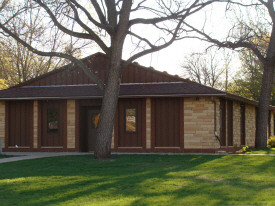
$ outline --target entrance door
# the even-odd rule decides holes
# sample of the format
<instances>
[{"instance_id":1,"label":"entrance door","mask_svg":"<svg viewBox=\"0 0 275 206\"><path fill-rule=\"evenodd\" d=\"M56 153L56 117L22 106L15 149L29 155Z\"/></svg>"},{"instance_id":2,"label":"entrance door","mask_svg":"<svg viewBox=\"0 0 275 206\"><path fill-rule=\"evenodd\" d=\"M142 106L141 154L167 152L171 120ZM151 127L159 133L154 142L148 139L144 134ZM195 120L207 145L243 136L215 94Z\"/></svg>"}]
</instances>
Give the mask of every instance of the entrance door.
<instances>
[{"instance_id":1,"label":"entrance door","mask_svg":"<svg viewBox=\"0 0 275 206\"><path fill-rule=\"evenodd\" d=\"M88 115L87 120L87 131L88 147L88 151L94 151L95 148L96 132L99 122L100 114L100 108L88 108L87 115Z\"/></svg>"}]
</instances>

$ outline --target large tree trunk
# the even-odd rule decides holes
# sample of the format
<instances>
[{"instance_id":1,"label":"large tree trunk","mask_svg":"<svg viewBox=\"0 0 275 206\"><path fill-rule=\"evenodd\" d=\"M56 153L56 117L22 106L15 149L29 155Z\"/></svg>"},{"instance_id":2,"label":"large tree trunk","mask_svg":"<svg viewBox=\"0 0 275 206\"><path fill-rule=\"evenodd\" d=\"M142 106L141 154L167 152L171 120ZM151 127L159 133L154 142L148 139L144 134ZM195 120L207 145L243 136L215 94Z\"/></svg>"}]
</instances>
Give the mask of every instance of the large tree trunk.
<instances>
[{"instance_id":1,"label":"large tree trunk","mask_svg":"<svg viewBox=\"0 0 275 206\"><path fill-rule=\"evenodd\" d=\"M108 74L107 83L105 88L102 102L101 113L99 124L97 131L96 143L94 155L95 159L103 159L110 158L111 152L112 133L113 131L114 120L116 109L119 93L121 78L121 74L120 70L121 66L121 52L112 53L110 60L109 72Z\"/></svg>"},{"instance_id":2,"label":"large tree trunk","mask_svg":"<svg viewBox=\"0 0 275 206\"><path fill-rule=\"evenodd\" d=\"M265 65L263 74L261 90L258 108L256 124L256 140L255 144L256 148L266 148L267 146L267 127L268 123L269 109L271 94L272 89L273 85L273 81L274 71L273 67Z\"/></svg>"}]
</instances>

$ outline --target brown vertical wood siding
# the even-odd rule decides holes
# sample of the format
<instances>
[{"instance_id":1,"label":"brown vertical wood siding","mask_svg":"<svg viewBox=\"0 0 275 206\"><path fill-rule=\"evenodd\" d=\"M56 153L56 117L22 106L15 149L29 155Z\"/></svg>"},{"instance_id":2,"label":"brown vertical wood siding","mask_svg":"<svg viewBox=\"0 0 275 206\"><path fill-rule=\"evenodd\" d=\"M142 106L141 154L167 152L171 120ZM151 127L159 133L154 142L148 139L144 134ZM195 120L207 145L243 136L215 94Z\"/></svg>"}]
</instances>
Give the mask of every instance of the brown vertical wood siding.
<instances>
[{"instance_id":1,"label":"brown vertical wood siding","mask_svg":"<svg viewBox=\"0 0 275 206\"><path fill-rule=\"evenodd\" d=\"M233 102L232 100L228 100L227 103L227 128L228 142L228 146L233 146Z\"/></svg>"},{"instance_id":2,"label":"brown vertical wood siding","mask_svg":"<svg viewBox=\"0 0 275 206\"><path fill-rule=\"evenodd\" d=\"M158 98L156 99L155 100L155 147L180 147L180 98Z\"/></svg>"},{"instance_id":3,"label":"brown vertical wood siding","mask_svg":"<svg viewBox=\"0 0 275 206\"><path fill-rule=\"evenodd\" d=\"M142 147L142 135L143 131L142 126L142 120L144 120L144 116L143 118L144 112L143 113L142 110L143 100L141 99L119 99L118 104L118 147ZM125 124L126 126L125 117L125 109L127 108L135 108L136 110L136 132L126 132L126 131Z\"/></svg>"},{"instance_id":4,"label":"brown vertical wood siding","mask_svg":"<svg viewBox=\"0 0 275 206\"><path fill-rule=\"evenodd\" d=\"M66 107L67 103L66 100L58 100L54 101L42 101L41 108L41 147L62 147L67 143L63 141L67 133L66 118L66 112L67 114ZM48 120L47 113L48 109L55 109L59 110L59 115L58 120L59 118L58 127L58 133L49 133L48 130Z\"/></svg>"},{"instance_id":5,"label":"brown vertical wood siding","mask_svg":"<svg viewBox=\"0 0 275 206\"><path fill-rule=\"evenodd\" d=\"M25 83L21 84L21 86L38 86L61 85L68 85L91 84L95 84L83 71L83 70L77 67L73 70L63 69L57 70L37 78L35 80L31 80ZM185 81L178 77L170 75L166 73L157 71L151 68L143 67L137 64L131 64L125 68L122 74L122 78L121 83L137 83L160 82L170 82ZM83 63L88 66L93 74L94 74L104 82L102 83L106 83L108 72L109 62L107 57L103 55L99 55L90 58L92 59L86 59Z\"/></svg>"},{"instance_id":6,"label":"brown vertical wood siding","mask_svg":"<svg viewBox=\"0 0 275 206\"><path fill-rule=\"evenodd\" d=\"M33 116L30 114L33 114L33 106L32 101L9 101L8 104L9 104L8 111L9 118L8 119L8 146L13 147L17 146L20 147L30 147L33 133L32 134L31 130L33 127L33 125L31 125Z\"/></svg>"}]
</instances>

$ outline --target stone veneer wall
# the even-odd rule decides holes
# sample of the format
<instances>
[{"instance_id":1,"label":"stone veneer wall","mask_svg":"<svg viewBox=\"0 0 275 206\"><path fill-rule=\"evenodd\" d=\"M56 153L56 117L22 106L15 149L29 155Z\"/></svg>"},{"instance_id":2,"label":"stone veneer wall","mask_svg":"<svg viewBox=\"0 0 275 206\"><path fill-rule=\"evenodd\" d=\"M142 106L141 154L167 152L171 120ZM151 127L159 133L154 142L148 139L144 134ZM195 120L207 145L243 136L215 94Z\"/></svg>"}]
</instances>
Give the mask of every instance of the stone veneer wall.
<instances>
[{"instance_id":1,"label":"stone veneer wall","mask_svg":"<svg viewBox=\"0 0 275 206\"><path fill-rule=\"evenodd\" d=\"M271 116L270 121L270 136L269 135L269 131L268 133L269 130L269 126L267 129L267 137L268 139L271 135L272 138L274 135L274 118L273 114L274 114L272 110L270 113L270 118Z\"/></svg>"},{"instance_id":2,"label":"stone veneer wall","mask_svg":"<svg viewBox=\"0 0 275 206\"><path fill-rule=\"evenodd\" d=\"M151 100L152 99L148 98L146 100L146 149L150 149L151 147Z\"/></svg>"},{"instance_id":3,"label":"stone veneer wall","mask_svg":"<svg viewBox=\"0 0 275 206\"><path fill-rule=\"evenodd\" d=\"M33 125L34 123L33 128L33 147L36 148L38 147L38 101L34 101L33 106L34 107L33 110Z\"/></svg>"},{"instance_id":4,"label":"stone veneer wall","mask_svg":"<svg viewBox=\"0 0 275 206\"><path fill-rule=\"evenodd\" d=\"M0 104L0 137L3 137L1 138L2 140L2 148L5 148L5 101L1 101Z\"/></svg>"},{"instance_id":5,"label":"stone veneer wall","mask_svg":"<svg viewBox=\"0 0 275 206\"><path fill-rule=\"evenodd\" d=\"M246 146L253 147L255 146L255 136L256 128L255 123L256 125L256 119L255 106L247 105L246 103L245 108L245 125L246 129L245 134L245 140Z\"/></svg>"},{"instance_id":6,"label":"stone veneer wall","mask_svg":"<svg viewBox=\"0 0 275 206\"><path fill-rule=\"evenodd\" d=\"M240 120L241 116L240 109L240 103L238 103L234 101L233 104L233 146L238 147L239 147L241 142L240 137Z\"/></svg>"},{"instance_id":7,"label":"stone veneer wall","mask_svg":"<svg viewBox=\"0 0 275 206\"><path fill-rule=\"evenodd\" d=\"M113 127L112 138L111 149L114 149L114 129Z\"/></svg>"},{"instance_id":8,"label":"stone veneer wall","mask_svg":"<svg viewBox=\"0 0 275 206\"><path fill-rule=\"evenodd\" d=\"M75 148L75 100L67 100L67 148Z\"/></svg>"},{"instance_id":9,"label":"stone veneer wall","mask_svg":"<svg viewBox=\"0 0 275 206\"><path fill-rule=\"evenodd\" d=\"M218 148L220 144L214 135L214 104L210 98L199 98L199 102L194 98L185 98L184 101L184 148L188 149L189 148L197 149ZM219 105L219 99L215 98L217 105L216 109L217 113L217 131L219 131L218 123Z\"/></svg>"}]
</instances>

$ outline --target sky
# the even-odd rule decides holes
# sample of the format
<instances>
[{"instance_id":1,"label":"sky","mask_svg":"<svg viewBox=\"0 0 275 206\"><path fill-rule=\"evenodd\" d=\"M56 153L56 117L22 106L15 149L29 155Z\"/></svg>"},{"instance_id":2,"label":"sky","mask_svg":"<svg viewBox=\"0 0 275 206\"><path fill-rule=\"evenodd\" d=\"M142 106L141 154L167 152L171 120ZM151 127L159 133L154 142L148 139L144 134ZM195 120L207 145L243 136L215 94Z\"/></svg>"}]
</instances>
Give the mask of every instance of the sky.
<instances>
[{"instance_id":1,"label":"sky","mask_svg":"<svg viewBox=\"0 0 275 206\"><path fill-rule=\"evenodd\" d=\"M184 39L175 42L171 45L163 50L144 56L136 60L139 64L147 67L151 66L157 70L166 71L171 74L176 75L182 75L183 71L181 65L184 61L185 56L193 52L204 52L209 45L204 42L194 39ZM225 4L220 5L215 3L215 6L210 6L202 12L196 13L195 15L191 15L186 21L197 28L201 28L204 23L206 18L208 23L205 28L206 32L214 37L220 37L227 34L223 31L227 31L230 26L230 22L225 17ZM123 59L127 59L130 55L131 49L131 42L126 40L124 48ZM158 31L152 32L150 29L149 31L141 28L141 34L148 32L153 36L158 36L162 35L157 32ZM236 58L232 67L234 67L234 70L239 67L239 61L237 56L233 57Z\"/></svg>"}]
</instances>

